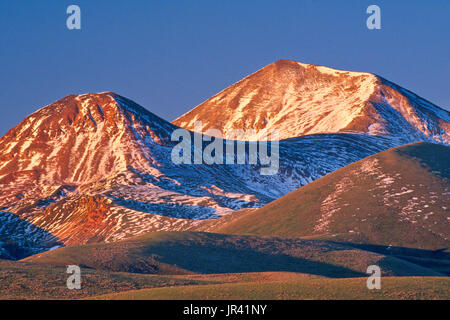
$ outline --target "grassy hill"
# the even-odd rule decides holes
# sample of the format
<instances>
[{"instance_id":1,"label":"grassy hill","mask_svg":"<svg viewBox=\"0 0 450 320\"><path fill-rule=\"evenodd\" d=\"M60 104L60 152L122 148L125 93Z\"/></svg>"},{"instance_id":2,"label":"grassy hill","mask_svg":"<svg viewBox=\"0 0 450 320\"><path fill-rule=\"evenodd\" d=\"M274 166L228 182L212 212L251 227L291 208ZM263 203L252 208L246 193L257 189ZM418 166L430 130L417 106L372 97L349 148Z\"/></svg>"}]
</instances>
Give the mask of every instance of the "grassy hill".
<instances>
[{"instance_id":1,"label":"grassy hill","mask_svg":"<svg viewBox=\"0 0 450 320\"><path fill-rule=\"evenodd\" d=\"M216 300L222 299L227 300L240 300L305 299L402 299L447 299L450 294L450 278L434 278L406 277L402 278L392 277L390 278L382 278L381 290L368 290L366 286L366 278L338 279L309 279L281 282L251 283L237 283L172 287L136 290L94 297L96 299L126 299L161 299L182 300L187 298L195 300L211 299Z\"/></svg>"},{"instance_id":2,"label":"grassy hill","mask_svg":"<svg viewBox=\"0 0 450 320\"><path fill-rule=\"evenodd\" d=\"M238 299L242 300L255 299L447 299L450 293L450 277L382 277L382 290L369 291L366 286L366 278L332 279L314 275L290 272L265 272L210 274L170 275L153 275L95 270L88 268L82 268L81 290L68 290L66 286L67 275L66 267L16 261L0 260L0 299L160 299Z\"/></svg>"},{"instance_id":3,"label":"grassy hill","mask_svg":"<svg viewBox=\"0 0 450 320\"><path fill-rule=\"evenodd\" d=\"M414 143L382 152L354 163L327 175L259 209L236 214L223 220L204 224L199 230L231 234L248 234L272 236L303 237L349 243L433 250L450 248L450 182L450 147L427 143ZM428 258L434 258L431 252Z\"/></svg>"},{"instance_id":4,"label":"grassy hill","mask_svg":"<svg viewBox=\"0 0 450 320\"><path fill-rule=\"evenodd\" d=\"M205 284L218 283L218 281L211 281L199 279L187 279L168 276L136 274L119 272L110 272L85 268L81 268L81 290L69 290L66 285L67 279L70 275L66 273L66 266L56 266L7 260L0 260L0 300L11 299L79 299L97 295L121 292L136 289L151 288L169 286Z\"/></svg>"},{"instance_id":5,"label":"grassy hill","mask_svg":"<svg viewBox=\"0 0 450 320\"><path fill-rule=\"evenodd\" d=\"M71 246L58 249L28 257L24 261L56 265L66 265L73 264L88 268L111 271L156 274L207 274L230 273L265 272L281 271L301 273L334 278L343 277L358 277L366 275L367 266L376 264L380 266L384 275L391 276L442 275L436 272L409 262L383 255L339 244L316 240L289 239L284 238L217 234L197 232L156 232L119 242Z\"/></svg>"}]
</instances>

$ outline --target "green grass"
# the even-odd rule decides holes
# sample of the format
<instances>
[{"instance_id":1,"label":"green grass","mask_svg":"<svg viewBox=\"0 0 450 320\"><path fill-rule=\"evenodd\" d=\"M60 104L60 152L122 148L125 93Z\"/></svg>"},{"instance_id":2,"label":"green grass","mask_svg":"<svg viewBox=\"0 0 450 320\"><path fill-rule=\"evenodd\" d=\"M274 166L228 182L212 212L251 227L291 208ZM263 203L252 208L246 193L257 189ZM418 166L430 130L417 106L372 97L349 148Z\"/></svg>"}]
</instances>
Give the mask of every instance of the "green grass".
<instances>
[{"instance_id":1,"label":"green grass","mask_svg":"<svg viewBox=\"0 0 450 320\"><path fill-rule=\"evenodd\" d=\"M333 278L354 277L364 276L368 265L377 264L382 268L383 275L390 276L396 275L405 276L419 275L436 276L441 275L433 271L402 260L375 253L362 250L339 244L315 240L309 240L269 237L217 234L198 232L156 232L119 242L72 246L61 248L26 258L25 261L55 265L65 265L74 264L93 269L120 272L159 274L207 274L230 273L267 272L280 271L302 273Z\"/></svg>"},{"instance_id":2,"label":"green grass","mask_svg":"<svg viewBox=\"0 0 450 320\"><path fill-rule=\"evenodd\" d=\"M106 295L97 297L94 299L132 299L145 300L156 299L180 300L184 299L203 300L207 299L222 300L258 300L287 299L291 300L298 299L424 299L447 299L450 295L450 278L432 278L415 277L397 278L381 278L381 290L368 290L366 286L366 278L340 279L308 279L285 282L253 283L232 283L216 285L209 285L187 286L139 290Z\"/></svg>"}]
</instances>

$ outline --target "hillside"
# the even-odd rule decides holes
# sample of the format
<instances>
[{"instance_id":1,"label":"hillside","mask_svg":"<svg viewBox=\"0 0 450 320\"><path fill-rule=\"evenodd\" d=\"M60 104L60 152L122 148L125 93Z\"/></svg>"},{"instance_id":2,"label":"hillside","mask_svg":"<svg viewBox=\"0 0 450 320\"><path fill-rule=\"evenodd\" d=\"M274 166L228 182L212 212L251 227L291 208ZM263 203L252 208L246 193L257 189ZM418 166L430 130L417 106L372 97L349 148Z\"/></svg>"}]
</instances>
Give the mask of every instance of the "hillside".
<instances>
[{"instance_id":1,"label":"hillside","mask_svg":"<svg viewBox=\"0 0 450 320\"><path fill-rule=\"evenodd\" d=\"M157 300L161 299L174 300L184 300L187 296L194 300L202 300L206 297L212 300L338 300L423 300L447 300L450 293L450 278L422 277L388 277L383 279L381 290L367 290L365 282L367 278L337 279L305 279L294 281L273 282L265 283L241 283L186 286L182 286L171 288L162 288L135 290L93 297L93 299L110 300Z\"/></svg>"},{"instance_id":2,"label":"hillside","mask_svg":"<svg viewBox=\"0 0 450 320\"><path fill-rule=\"evenodd\" d=\"M243 300L254 299L386 299L444 299L449 295L449 277L384 277L382 281L382 290L366 290L366 278L331 279L301 273L279 272L269 272L226 274L159 275L153 275L96 270L82 267L82 288L78 290L68 290L66 286L67 275L65 266L56 266L26 262L0 260L0 299L6 300L29 299L167 299L186 299L186 295L192 299L239 299Z\"/></svg>"},{"instance_id":3,"label":"hillside","mask_svg":"<svg viewBox=\"0 0 450 320\"><path fill-rule=\"evenodd\" d=\"M192 232L156 232L126 240L107 244L103 243L87 245L70 246L38 254L27 258L22 261L64 266L73 264L97 270L107 270L117 272L126 272L156 274L209 274L263 272L283 271L335 278L364 276L368 265L376 264L381 267L384 276L432 276L441 274L430 269L395 258L347 246L323 241L249 236L239 236Z\"/></svg>"},{"instance_id":4,"label":"hillside","mask_svg":"<svg viewBox=\"0 0 450 320\"><path fill-rule=\"evenodd\" d=\"M385 151L366 158L327 175L261 208L227 218L225 222L206 223L201 229L214 232L274 236L304 237L337 241L346 243L414 248L432 250L449 248L450 204L449 188L450 168L450 147L427 143L416 143Z\"/></svg>"},{"instance_id":5,"label":"hillside","mask_svg":"<svg viewBox=\"0 0 450 320\"><path fill-rule=\"evenodd\" d=\"M66 266L55 266L24 262L5 260L0 260L0 300L41 299L79 299L104 294L121 292L136 289L152 288L170 286L206 284L218 283L215 281L178 278L172 276L166 276L137 274L118 272L111 272L99 270L94 270L86 268L81 268L82 275L81 290L68 290L66 283L68 276Z\"/></svg>"}]
</instances>

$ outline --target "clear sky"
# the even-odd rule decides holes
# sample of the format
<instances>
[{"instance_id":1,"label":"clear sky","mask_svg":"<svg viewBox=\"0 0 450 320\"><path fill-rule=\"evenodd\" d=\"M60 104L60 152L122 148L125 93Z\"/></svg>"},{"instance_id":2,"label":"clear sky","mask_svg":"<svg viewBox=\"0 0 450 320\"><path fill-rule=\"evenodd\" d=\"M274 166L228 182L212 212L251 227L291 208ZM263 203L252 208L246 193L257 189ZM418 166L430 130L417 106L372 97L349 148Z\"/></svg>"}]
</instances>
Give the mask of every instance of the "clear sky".
<instances>
[{"instance_id":1,"label":"clear sky","mask_svg":"<svg viewBox=\"0 0 450 320\"><path fill-rule=\"evenodd\" d=\"M446 0L391 0L387 1L369 0L322 1L244 0L161 1L149 0L26 0L0 0L0 136L32 112L69 94L92 92L113 91L135 101L156 114L170 121L247 75L279 59L289 59L343 69L376 73L410 90L444 108L450 109L450 1ZM381 30L368 30L366 26L366 9L372 3L381 7ZM68 30L66 26L66 8L74 3L81 8L81 30Z\"/></svg>"}]
</instances>

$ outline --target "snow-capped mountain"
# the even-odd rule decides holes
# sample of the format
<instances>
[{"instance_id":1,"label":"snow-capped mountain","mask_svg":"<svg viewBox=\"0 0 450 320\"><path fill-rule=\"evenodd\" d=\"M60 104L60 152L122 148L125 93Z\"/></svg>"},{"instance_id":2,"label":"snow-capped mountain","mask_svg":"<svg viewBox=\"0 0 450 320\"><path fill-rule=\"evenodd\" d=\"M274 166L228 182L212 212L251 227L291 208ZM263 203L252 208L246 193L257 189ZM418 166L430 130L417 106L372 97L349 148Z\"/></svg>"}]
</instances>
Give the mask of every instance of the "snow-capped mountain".
<instances>
[{"instance_id":1,"label":"snow-capped mountain","mask_svg":"<svg viewBox=\"0 0 450 320\"><path fill-rule=\"evenodd\" d=\"M347 72L282 60L268 66L220 93L171 124L130 100L111 92L68 96L33 113L0 138L0 257L17 257L62 245L103 241L114 241L156 230L186 230L194 228L203 220L217 218L243 208L258 208L327 174L363 158L395 146L419 140L449 144L449 113L386 80L370 74ZM172 141L172 133L180 127L193 128L196 120L201 120L204 127L222 129L226 138L235 138L231 129L240 129L248 134L237 137L243 140L256 140L276 129L280 135L278 169L274 175L261 175L262 164L249 164L251 141L244 142L246 164L176 164L170 155L179 141ZM224 150L233 140L221 142Z\"/></svg>"},{"instance_id":2,"label":"snow-capped mountain","mask_svg":"<svg viewBox=\"0 0 450 320\"><path fill-rule=\"evenodd\" d=\"M195 121L201 121L204 130L215 128L223 131L224 137L245 140L257 140L277 130L281 139L320 133L333 133L354 132L377 136L386 136L397 140L397 145L418 141L426 141L450 144L450 113L407 90L374 74L338 70L326 67L285 60L279 60L250 75L222 91L174 121L173 124L191 130L195 130ZM245 131L241 134L232 131L237 129ZM254 133L249 131L256 128Z\"/></svg>"},{"instance_id":3,"label":"snow-capped mountain","mask_svg":"<svg viewBox=\"0 0 450 320\"><path fill-rule=\"evenodd\" d=\"M22 230L21 224L26 223L39 229L23 237L40 239L46 234L47 247L37 246L36 251L52 248L58 241L67 244L101 241L113 241L154 230L176 230L189 229L202 219L215 218L244 207L259 207L289 192L345 165L392 146L391 141L357 134L313 135L281 141L279 148L280 160L278 173L274 175L260 175L261 165L239 164L175 164L171 158L171 151L177 142L171 141L171 134L177 127L154 115L130 100L113 93L71 95L35 112L0 139L0 214L9 225L0 231L7 239L9 230ZM10 219L12 213L19 219Z\"/></svg>"}]
</instances>

